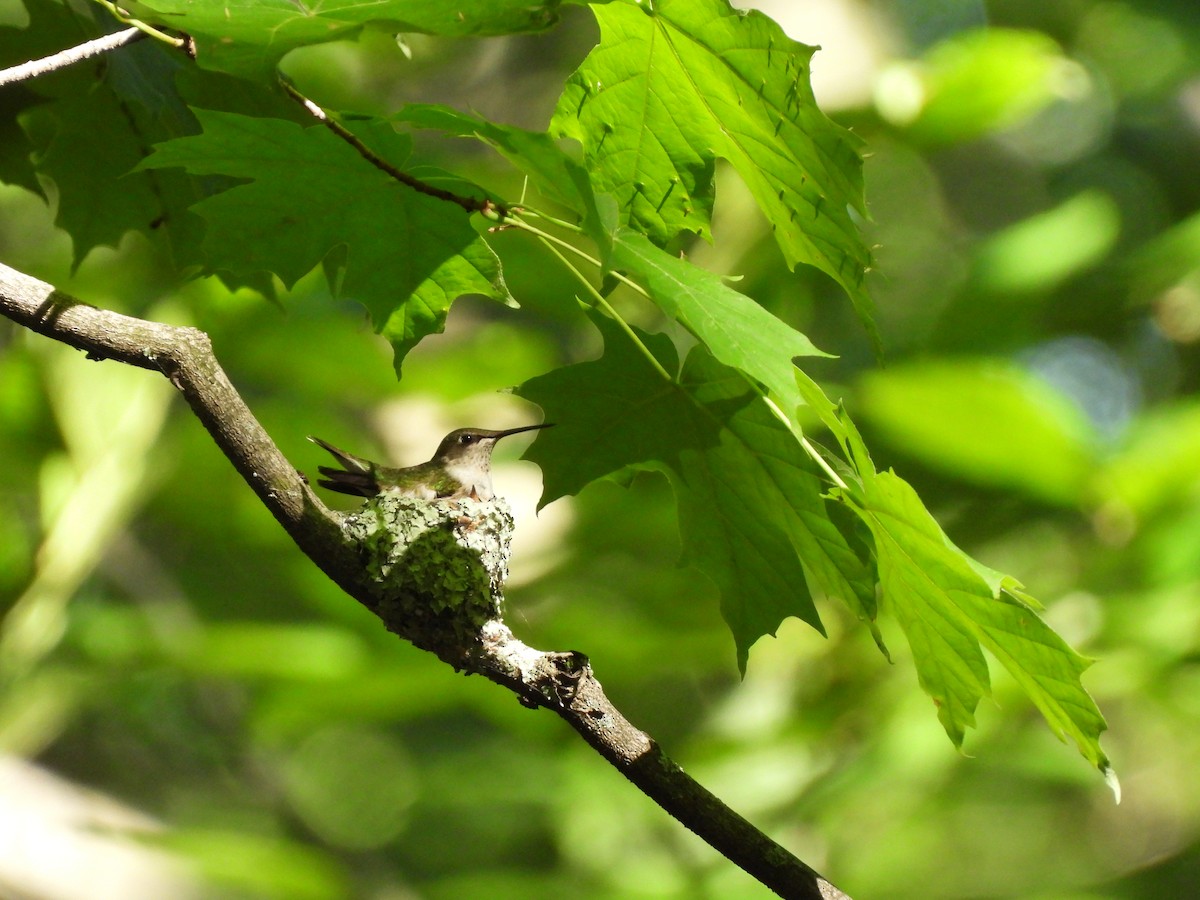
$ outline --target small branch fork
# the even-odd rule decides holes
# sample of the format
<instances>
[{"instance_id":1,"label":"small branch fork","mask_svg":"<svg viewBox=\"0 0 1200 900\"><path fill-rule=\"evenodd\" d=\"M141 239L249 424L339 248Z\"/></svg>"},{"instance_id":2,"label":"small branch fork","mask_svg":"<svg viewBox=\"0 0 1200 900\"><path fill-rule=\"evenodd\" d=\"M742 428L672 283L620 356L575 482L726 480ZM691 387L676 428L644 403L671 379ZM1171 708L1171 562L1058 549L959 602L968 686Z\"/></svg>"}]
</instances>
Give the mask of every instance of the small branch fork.
<instances>
[{"instance_id":1,"label":"small branch fork","mask_svg":"<svg viewBox=\"0 0 1200 900\"><path fill-rule=\"evenodd\" d=\"M84 351L90 359L109 359L161 373L174 385L234 467L303 552L342 589L380 615L388 629L409 637L410 623L389 621L376 602L374 585L362 567L357 549L342 536L341 515L327 509L272 441L228 379L215 358L207 335L195 329L151 322L92 307L60 293L50 285L0 264L0 314L39 334ZM848 900L847 896L728 807L669 760L650 737L632 725L609 701L583 653L541 652L521 643L502 622L490 621L474 636L454 646L438 645L437 655L458 670L479 674L514 692L525 706L550 708L576 730L595 750L667 812L781 897L803 900Z\"/></svg>"},{"instance_id":2,"label":"small branch fork","mask_svg":"<svg viewBox=\"0 0 1200 900\"><path fill-rule=\"evenodd\" d=\"M190 58L195 59L196 55L195 41L189 35L181 33L177 36L165 32L132 16L129 12L122 8L113 0L93 0L106 9L118 21L129 25L142 32L146 35L177 49L183 50Z\"/></svg>"}]
</instances>

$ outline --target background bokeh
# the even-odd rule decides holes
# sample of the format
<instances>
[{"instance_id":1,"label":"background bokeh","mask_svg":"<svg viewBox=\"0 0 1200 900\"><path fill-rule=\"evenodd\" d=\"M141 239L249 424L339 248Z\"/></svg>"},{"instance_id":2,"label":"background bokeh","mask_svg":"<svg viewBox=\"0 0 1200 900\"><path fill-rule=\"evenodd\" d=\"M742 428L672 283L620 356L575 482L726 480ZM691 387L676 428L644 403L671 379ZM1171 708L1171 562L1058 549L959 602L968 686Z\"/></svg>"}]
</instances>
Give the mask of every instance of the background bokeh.
<instances>
[{"instance_id":1,"label":"background bokeh","mask_svg":"<svg viewBox=\"0 0 1200 900\"><path fill-rule=\"evenodd\" d=\"M875 300L888 358L880 367L847 301L822 274L788 271L735 174L720 170L714 245L693 247L693 259L716 271L745 275L739 286L836 356L809 369L862 425L877 461L910 479L953 539L979 560L1022 578L1055 627L1097 663L1083 679L1110 720L1104 742L1125 787L1121 806L1071 748L1061 745L1002 671L961 756L950 746L917 683L900 633L883 620L894 666L839 608L823 608L829 639L793 621L755 647L743 682L710 584L675 563L679 545L669 488L657 477L596 485L535 515L538 472L502 443L495 480L521 516L509 598L511 625L533 646L587 651L613 700L704 784L857 897L1163 898L1192 896L1200 879L1200 13L1193 0L1118 2L760 2L797 39L823 46L812 66L818 101L865 140ZM82 355L0 322L0 893L35 897L458 898L762 898L767 892L682 829L616 775L551 714L528 711L486 681L462 678L392 636L316 571L274 524L163 380ZM73 272L70 243L41 199L21 187L0 187L0 259L101 306L205 329L235 384L293 463L310 472L322 459L305 434L402 463L426 458L444 431L466 424L506 428L539 415L502 389L598 349L566 301L574 287L543 251L520 235L497 235L519 311L460 300L445 334L420 345L396 384L388 351L355 305L333 302L315 273L275 305L210 280L186 281L141 237L93 253ZM329 107L385 114L412 100L445 102L524 127L545 127L561 84L597 38L587 9L566 9L562 26L542 36L457 43L409 36L410 61L384 33L292 54L284 66L308 94ZM422 139L420 154L515 197L522 186L493 159L466 145ZM0 0L3 24L23 23L17 0Z\"/></svg>"}]
</instances>

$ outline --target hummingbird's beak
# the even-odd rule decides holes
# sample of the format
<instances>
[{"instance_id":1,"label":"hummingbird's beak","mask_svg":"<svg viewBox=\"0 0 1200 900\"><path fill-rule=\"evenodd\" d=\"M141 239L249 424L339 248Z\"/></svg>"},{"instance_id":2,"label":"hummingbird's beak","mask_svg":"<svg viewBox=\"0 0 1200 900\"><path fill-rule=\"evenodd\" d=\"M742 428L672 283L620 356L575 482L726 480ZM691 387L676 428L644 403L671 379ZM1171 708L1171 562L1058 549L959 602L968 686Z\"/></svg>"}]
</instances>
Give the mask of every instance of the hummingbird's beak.
<instances>
[{"instance_id":1,"label":"hummingbird's beak","mask_svg":"<svg viewBox=\"0 0 1200 900\"><path fill-rule=\"evenodd\" d=\"M553 427L554 423L542 423L544 424L530 425L500 431L495 434L495 440L508 436L519 433Z\"/></svg>"}]
</instances>

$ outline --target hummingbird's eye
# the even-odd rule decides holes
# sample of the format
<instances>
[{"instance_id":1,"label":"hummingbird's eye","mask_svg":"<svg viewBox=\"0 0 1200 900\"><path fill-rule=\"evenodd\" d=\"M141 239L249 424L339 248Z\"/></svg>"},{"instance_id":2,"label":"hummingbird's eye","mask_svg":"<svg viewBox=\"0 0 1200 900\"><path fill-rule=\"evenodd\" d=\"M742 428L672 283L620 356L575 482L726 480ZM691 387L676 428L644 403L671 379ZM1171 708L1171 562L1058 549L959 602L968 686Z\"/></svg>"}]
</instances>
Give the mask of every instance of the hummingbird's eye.
<instances>
[{"instance_id":1,"label":"hummingbird's eye","mask_svg":"<svg viewBox=\"0 0 1200 900\"><path fill-rule=\"evenodd\" d=\"M470 434L464 434L459 436L459 443L463 445L467 445L473 443L475 439L475 436Z\"/></svg>"}]
</instances>

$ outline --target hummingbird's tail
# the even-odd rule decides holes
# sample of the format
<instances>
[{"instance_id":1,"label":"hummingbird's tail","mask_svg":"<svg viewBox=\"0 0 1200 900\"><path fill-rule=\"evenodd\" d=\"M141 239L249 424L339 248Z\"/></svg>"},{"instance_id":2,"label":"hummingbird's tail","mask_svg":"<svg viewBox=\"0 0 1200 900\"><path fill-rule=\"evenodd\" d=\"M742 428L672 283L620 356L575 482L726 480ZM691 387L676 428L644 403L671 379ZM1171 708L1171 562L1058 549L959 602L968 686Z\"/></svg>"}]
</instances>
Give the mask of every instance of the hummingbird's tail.
<instances>
[{"instance_id":1,"label":"hummingbird's tail","mask_svg":"<svg viewBox=\"0 0 1200 900\"><path fill-rule=\"evenodd\" d=\"M320 486L333 491L357 496L374 497L380 492L380 486L375 476L375 466L371 462L348 453L314 436L309 435L308 439L326 450L342 465L342 469L319 465L318 470L325 478L317 482Z\"/></svg>"}]
</instances>

